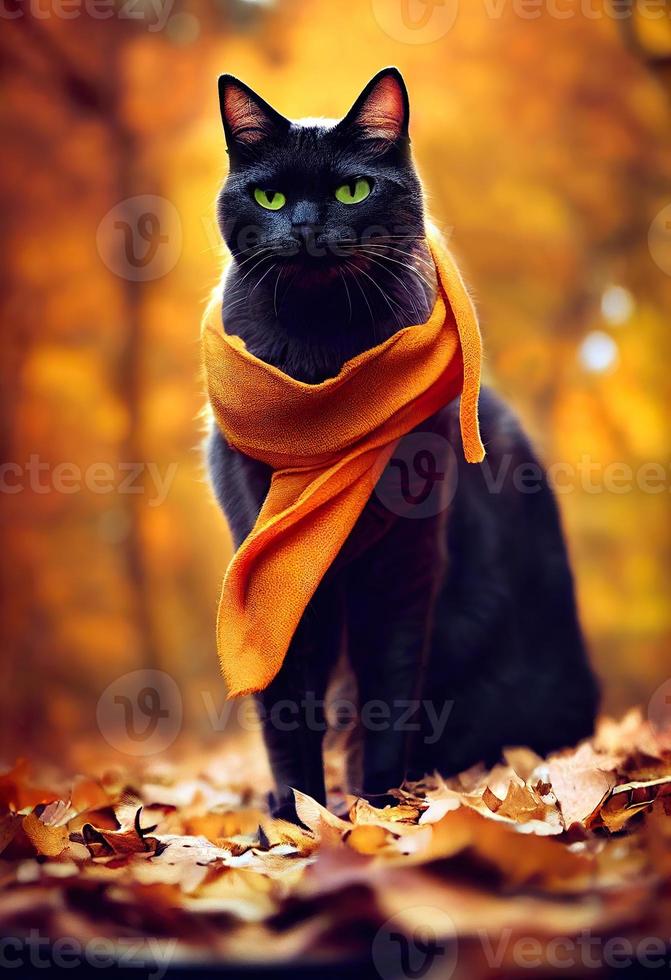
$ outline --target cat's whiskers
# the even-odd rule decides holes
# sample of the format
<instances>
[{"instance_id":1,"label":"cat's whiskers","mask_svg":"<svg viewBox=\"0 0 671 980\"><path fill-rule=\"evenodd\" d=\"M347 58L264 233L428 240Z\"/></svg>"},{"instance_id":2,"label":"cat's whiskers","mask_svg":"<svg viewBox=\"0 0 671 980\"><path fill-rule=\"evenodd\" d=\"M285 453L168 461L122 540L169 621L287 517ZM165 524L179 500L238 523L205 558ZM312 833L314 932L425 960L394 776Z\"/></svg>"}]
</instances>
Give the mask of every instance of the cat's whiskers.
<instances>
[{"instance_id":1,"label":"cat's whiskers","mask_svg":"<svg viewBox=\"0 0 671 980\"><path fill-rule=\"evenodd\" d=\"M399 310L403 311L401 305L396 301L390 298L374 278L359 266L357 266L358 271L368 278L378 290L389 307L395 321L400 328L403 326L402 321L398 319L398 315L394 308L394 304Z\"/></svg>"},{"instance_id":2,"label":"cat's whiskers","mask_svg":"<svg viewBox=\"0 0 671 980\"><path fill-rule=\"evenodd\" d=\"M244 259L241 263L236 258L235 260L236 264L236 269L239 270L244 266L255 259L260 257L262 254L266 256L274 251L273 247L269 246L265 246L261 248L256 247L253 251L253 254Z\"/></svg>"},{"instance_id":3,"label":"cat's whiskers","mask_svg":"<svg viewBox=\"0 0 671 980\"><path fill-rule=\"evenodd\" d=\"M285 270L285 266L281 266L276 279L274 288L273 293L273 307L275 318L277 319L279 315L277 304L277 294L280 281Z\"/></svg>"},{"instance_id":4,"label":"cat's whiskers","mask_svg":"<svg viewBox=\"0 0 671 980\"><path fill-rule=\"evenodd\" d=\"M363 249L362 253L367 255L369 261L384 269L387 274L392 276L402 287L410 298L410 305L414 315L417 317L418 321L422 318L423 312L419 307L415 300L415 298L405 282L397 275L393 271L386 269L382 262L378 260L378 258L372 256Z\"/></svg>"},{"instance_id":5,"label":"cat's whiskers","mask_svg":"<svg viewBox=\"0 0 671 980\"><path fill-rule=\"evenodd\" d=\"M289 295L296 279L298 270L294 269L290 277L285 290L280 300L278 309L281 310L282 306Z\"/></svg>"},{"instance_id":6,"label":"cat's whiskers","mask_svg":"<svg viewBox=\"0 0 671 980\"><path fill-rule=\"evenodd\" d=\"M240 287L255 270L261 265L265 262L269 260L270 256L266 254L267 255L263 255L255 265L245 273L236 285Z\"/></svg>"},{"instance_id":7,"label":"cat's whiskers","mask_svg":"<svg viewBox=\"0 0 671 980\"><path fill-rule=\"evenodd\" d=\"M243 249L239 249L231 253L236 260L240 255L244 255L249 252L252 252L267 248L274 248L279 245L282 245L282 239L278 238L270 238L264 242L255 244Z\"/></svg>"},{"instance_id":8,"label":"cat's whiskers","mask_svg":"<svg viewBox=\"0 0 671 980\"><path fill-rule=\"evenodd\" d=\"M233 283L226 288L225 295L230 290L235 299L231 302L225 300L225 306L226 316L230 315L231 311L242 304L248 302L251 294L263 279L276 265L274 262L251 289L245 290L243 296L237 296L244 282L252 272L271 257L265 254L239 281Z\"/></svg>"},{"instance_id":9,"label":"cat's whiskers","mask_svg":"<svg viewBox=\"0 0 671 980\"><path fill-rule=\"evenodd\" d=\"M271 271L277 267L277 263L273 263L260 277L252 288L248 293L248 298L250 298L253 293L256 289Z\"/></svg>"},{"instance_id":10,"label":"cat's whiskers","mask_svg":"<svg viewBox=\"0 0 671 980\"><path fill-rule=\"evenodd\" d=\"M391 251L405 256L408 258L421 263L426 266L433 272L435 271L435 263L413 252L387 244L380 244L376 243L366 243L361 247L379 249L384 252ZM405 263L400 263L405 266Z\"/></svg>"},{"instance_id":11,"label":"cat's whiskers","mask_svg":"<svg viewBox=\"0 0 671 980\"><path fill-rule=\"evenodd\" d=\"M227 315L234 309L243 303L247 301L248 295L246 291L244 295L236 299L232 302L229 302L225 295L225 311ZM233 295L236 295L234 291Z\"/></svg>"},{"instance_id":12,"label":"cat's whiskers","mask_svg":"<svg viewBox=\"0 0 671 980\"><path fill-rule=\"evenodd\" d=\"M386 254L386 250L392 250L404 255L411 260L416 260L422 262L431 270L435 272L435 265L427 260L411 252L401 249L394 248L387 245L358 244L350 246L352 252L359 253L365 253L369 249L377 248L381 251L375 253L369 252L369 257L374 254L381 259L385 259L390 262L400 265L407 270L412 272L421 279L428 289L433 288L429 280L422 276L420 272L413 267L411 263L402 261Z\"/></svg>"},{"instance_id":13,"label":"cat's whiskers","mask_svg":"<svg viewBox=\"0 0 671 980\"><path fill-rule=\"evenodd\" d=\"M345 290L348 303L349 313L349 323L353 322L352 321L353 311L350 292L342 270L338 267L338 271L343 284Z\"/></svg>"},{"instance_id":14,"label":"cat's whiskers","mask_svg":"<svg viewBox=\"0 0 671 980\"><path fill-rule=\"evenodd\" d=\"M402 262L383 252L374 252L366 245L359 249L359 252L367 257L369 261L374 262L378 265L383 262L391 262L395 265L400 265L407 272L411 272L431 291L433 284L417 269L412 265L412 260L415 256L408 252L408 257L411 261L407 262ZM390 269L386 269L387 273L396 279L400 278ZM407 284L403 282L403 285L407 288ZM401 283L404 280L400 279Z\"/></svg>"},{"instance_id":15,"label":"cat's whiskers","mask_svg":"<svg viewBox=\"0 0 671 980\"><path fill-rule=\"evenodd\" d=\"M393 235L376 235L370 240L379 243L390 241L426 241L426 236L422 235L407 236ZM343 239L334 240L331 244L361 244L362 238L341 238Z\"/></svg>"},{"instance_id":16,"label":"cat's whiskers","mask_svg":"<svg viewBox=\"0 0 671 980\"><path fill-rule=\"evenodd\" d=\"M352 272L354 282L357 286L368 309L372 326L375 333L375 320L370 303L356 273L359 271L358 267L349 262L346 261L345 264L348 270Z\"/></svg>"},{"instance_id":17,"label":"cat's whiskers","mask_svg":"<svg viewBox=\"0 0 671 980\"><path fill-rule=\"evenodd\" d=\"M408 262L404 262L382 253L373 253L367 252L366 248L362 248L361 252L368 255L368 257L372 262L374 257L379 260L396 264L401 266L408 272L410 272L417 276L430 292L434 288L432 283ZM391 270L386 270L392 275Z\"/></svg>"}]
</instances>

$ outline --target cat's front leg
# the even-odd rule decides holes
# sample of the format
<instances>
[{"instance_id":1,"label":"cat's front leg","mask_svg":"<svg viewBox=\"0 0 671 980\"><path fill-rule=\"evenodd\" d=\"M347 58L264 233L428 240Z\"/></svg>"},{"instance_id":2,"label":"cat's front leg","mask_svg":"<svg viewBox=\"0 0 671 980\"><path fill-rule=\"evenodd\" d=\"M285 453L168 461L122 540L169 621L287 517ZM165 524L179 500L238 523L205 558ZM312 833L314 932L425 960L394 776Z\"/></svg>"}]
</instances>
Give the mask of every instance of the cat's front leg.
<instances>
[{"instance_id":1,"label":"cat's front leg","mask_svg":"<svg viewBox=\"0 0 671 980\"><path fill-rule=\"evenodd\" d=\"M292 790L297 789L325 805L326 799L322 750L326 728L325 693L331 672L339 652L342 633L342 613L338 593L334 586L323 583L306 609L278 674L267 688L256 695L263 735L276 787L273 815L294 820L296 815Z\"/></svg>"},{"instance_id":2,"label":"cat's front leg","mask_svg":"<svg viewBox=\"0 0 671 980\"><path fill-rule=\"evenodd\" d=\"M421 698L423 671L429 645L433 608L443 565L439 553L438 517L418 521L400 518L377 545L362 556L348 576L348 621L350 658L358 683L360 725L363 741L363 763L362 786L352 788L380 806L386 803L387 790L400 786L406 777L410 747L424 729L422 714L425 706Z\"/></svg>"},{"instance_id":3,"label":"cat's front leg","mask_svg":"<svg viewBox=\"0 0 671 980\"><path fill-rule=\"evenodd\" d=\"M330 673L340 647L343 613L336 584L324 581L304 612L280 671L268 687L257 695L262 730L276 787L275 814L295 819L292 788L298 789L325 803L322 746L325 731L324 696ZM217 498L226 515L236 547L240 546L253 527L270 485L271 471L267 466L232 449L215 427L207 442L207 458L210 477Z\"/></svg>"}]
</instances>

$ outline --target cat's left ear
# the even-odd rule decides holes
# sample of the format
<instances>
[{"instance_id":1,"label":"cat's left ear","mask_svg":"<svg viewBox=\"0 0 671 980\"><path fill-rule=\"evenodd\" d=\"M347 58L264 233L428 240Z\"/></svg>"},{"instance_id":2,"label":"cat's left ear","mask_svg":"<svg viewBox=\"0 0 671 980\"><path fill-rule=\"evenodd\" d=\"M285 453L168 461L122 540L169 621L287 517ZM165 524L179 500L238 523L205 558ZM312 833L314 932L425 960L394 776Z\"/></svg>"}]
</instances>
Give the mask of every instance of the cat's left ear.
<instances>
[{"instance_id":1,"label":"cat's left ear","mask_svg":"<svg viewBox=\"0 0 671 980\"><path fill-rule=\"evenodd\" d=\"M218 82L220 108L229 154L250 153L256 148L286 133L290 126L290 122L243 82L230 74L224 74L219 77Z\"/></svg>"},{"instance_id":2,"label":"cat's left ear","mask_svg":"<svg viewBox=\"0 0 671 980\"><path fill-rule=\"evenodd\" d=\"M407 90L401 72L396 67L388 67L378 72L367 84L345 117L339 124L339 128L355 132L360 137L377 142L380 149L407 141L409 124L409 102Z\"/></svg>"}]
</instances>

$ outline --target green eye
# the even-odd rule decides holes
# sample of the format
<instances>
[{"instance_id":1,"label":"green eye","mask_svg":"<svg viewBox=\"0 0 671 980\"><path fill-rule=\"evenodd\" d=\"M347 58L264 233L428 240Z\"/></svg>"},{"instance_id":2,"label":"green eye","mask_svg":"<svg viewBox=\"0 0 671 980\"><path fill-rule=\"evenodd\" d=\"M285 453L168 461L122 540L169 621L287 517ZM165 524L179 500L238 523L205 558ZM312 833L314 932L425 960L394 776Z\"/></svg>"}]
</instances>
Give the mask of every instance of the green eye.
<instances>
[{"instance_id":1,"label":"green eye","mask_svg":"<svg viewBox=\"0 0 671 980\"><path fill-rule=\"evenodd\" d=\"M282 208L286 204L286 199L285 195L278 191L269 189L254 188L254 198L259 205L267 210L276 211Z\"/></svg>"},{"instance_id":2,"label":"green eye","mask_svg":"<svg viewBox=\"0 0 671 980\"><path fill-rule=\"evenodd\" d=\"M349 181L341 185L336 189L335 194L336 199L340 202L347 205L352 205L360 203L370 195L372 188L371 183L368 179L361 177Z\"/></svg>"}]
</instances>

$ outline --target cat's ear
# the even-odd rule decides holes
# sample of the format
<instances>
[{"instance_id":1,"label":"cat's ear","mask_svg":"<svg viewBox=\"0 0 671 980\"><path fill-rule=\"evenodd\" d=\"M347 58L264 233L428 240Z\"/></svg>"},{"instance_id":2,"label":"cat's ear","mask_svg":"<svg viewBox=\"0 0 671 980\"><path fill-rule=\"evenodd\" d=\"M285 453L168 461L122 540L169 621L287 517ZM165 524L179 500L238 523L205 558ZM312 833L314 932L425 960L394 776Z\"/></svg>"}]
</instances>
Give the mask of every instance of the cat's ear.
<instances>
[{"instance_id":1,"label":"cat's ear","mask_svg":"<svg viewBox=\"0 0 671 980\"><path fill-rule=\"evenodd\" d=\"M220 109L229 153L234 155L238 152L252 152L256 147L285 133L290 126L290 122L245 84L230 74L224 74L219 77L218 82Z\"/></svg>"},{"instance_id":2,"label":"cat's ear","mask_svg":"<svg viewBox=\"0 0 671 980\"><path fill-rule=\"evenodd\" d=\"M408 141L409 113L409 102L407 90L400 71L394 67L388 67L377 73L367 84L347 114L338 126L344 130L353 131L362 138L378 142L380 148Z\"/></svg>"}]
</instances>

